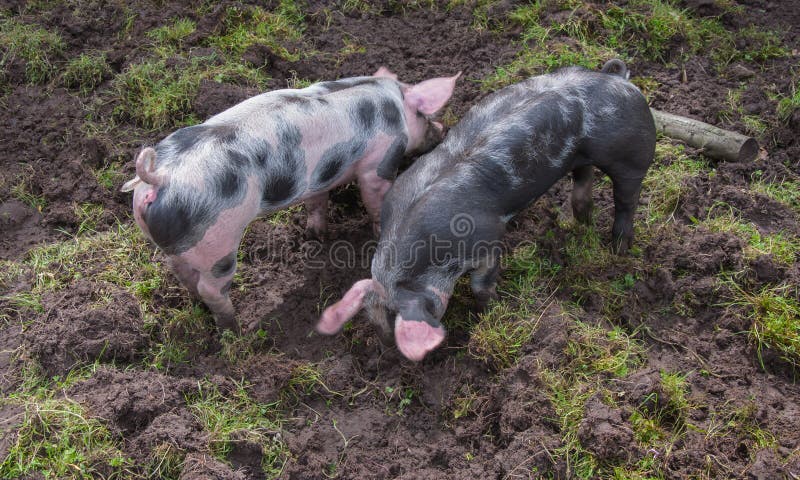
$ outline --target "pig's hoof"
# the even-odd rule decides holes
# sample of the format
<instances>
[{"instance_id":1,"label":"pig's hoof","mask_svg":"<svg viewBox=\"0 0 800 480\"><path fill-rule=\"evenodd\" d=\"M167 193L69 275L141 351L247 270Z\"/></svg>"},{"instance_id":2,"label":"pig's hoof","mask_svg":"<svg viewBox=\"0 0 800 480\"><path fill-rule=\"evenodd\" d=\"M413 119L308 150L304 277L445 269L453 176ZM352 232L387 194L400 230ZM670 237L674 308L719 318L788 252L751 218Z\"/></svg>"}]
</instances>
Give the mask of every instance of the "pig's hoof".
<instances>
[{"instance_id":1,"label":"pig's hoof","mask_svg":"<svg viewBox=\"0 0 800 480\"><path fill-rule=\"evenodd\" d=\"M490 302L499 300L499 295L494 291L485 291L481 292L475 292L475 312L479 314L484 312L488 310Z\"/></svg>"},{"instance_id":2,"label":"pig's hoof","mask_svg":"<svg viewBox=\"0 0 800 480\"><path fill-rule=\"evenodd\" d=\"M241 329L234 316L229 316L221 316L216 319L216 323L217 329L220 335L224 334L226 330L231 332L236 335L241 335Z\"/></svg>"}]
</instances>

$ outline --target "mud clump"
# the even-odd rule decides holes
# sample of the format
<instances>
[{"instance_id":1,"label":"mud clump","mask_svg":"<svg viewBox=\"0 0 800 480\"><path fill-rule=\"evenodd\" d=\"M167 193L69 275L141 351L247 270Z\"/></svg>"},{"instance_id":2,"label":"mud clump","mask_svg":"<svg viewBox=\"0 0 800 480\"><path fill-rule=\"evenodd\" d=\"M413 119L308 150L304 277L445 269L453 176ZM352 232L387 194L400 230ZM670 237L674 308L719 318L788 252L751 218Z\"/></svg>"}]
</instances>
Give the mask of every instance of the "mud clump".
<instances>
[{"instance_id":1,"label":"mud clump","mask_svg":"<svg viewBox=\"0 0 800 480\"><path fill-rule=\"evenodd\" d=\"M578 437L582 446L595 455L598 460L609 462L617 462L621 461L634 463L634 459L638 454L638 450L634 440L634 435L632 429L623 418L623 412L619 409L604 404L596 395L586 403L584 417L578 429Z\"/></svg>"},{"instance_id":2,"label":"mud clump","mask_svg":"<svg viewBox=\"0 0 800 480\"><path fill-rule=\"evenodd\" d=\"M207 454L201 454L193 453L186 456L183 469L178 480L247 480L250 478L243 472L234 470L228 465L214 458Z\"/></svg>"},{"instance_id":3,"label":"mud clump","mask_svg":"<svg viewBox=\"0 0 800 480\"><path fill-rule=\"evenodd\" d=\"M124 371L103 367L90 378L77 384L69 390L69 394L80 402L86 404L91 415L106 420L112 429L127 435L135 434L144 430L159 416L185 406L184 395L195 388L195 384L189 379L175 379L155 372L143 371Z\"/></svg>"},{"instance_id":4,"label":"mud clump","mask_svg":"<svg viewBox=\"0 0 800 480\"><path fill-rule=\"evenodd\" d=\"M77 365L95 361L131 363L139 358L148 345L149 337L143 330L142 317L137 300L129 294L122 292L115 293L108 303L87 309L87 303L98 300L99 286L87 281L81 281L68 290L47 294L43 300L44 314L34 322L23 334L27 349L39 362L47 376L63 375ZM104 285L108 288L115 288L110 285Z\"/></svg>"}]
</instances>

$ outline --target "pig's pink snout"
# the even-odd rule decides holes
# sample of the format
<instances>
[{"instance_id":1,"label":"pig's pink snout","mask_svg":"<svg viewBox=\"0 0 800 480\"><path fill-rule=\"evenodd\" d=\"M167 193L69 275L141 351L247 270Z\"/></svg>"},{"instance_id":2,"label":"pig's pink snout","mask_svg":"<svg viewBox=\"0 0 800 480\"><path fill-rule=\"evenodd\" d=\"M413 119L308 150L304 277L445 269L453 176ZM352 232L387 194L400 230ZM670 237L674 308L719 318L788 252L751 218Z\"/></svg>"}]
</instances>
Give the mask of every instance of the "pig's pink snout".
<instances>
[{"instance_id":1,"label":"pig's pink snout","mask_svg":"<svg viewBox=\"0 0 800 480\"><path fill-rule=\"evenodd\" d=\"M405 357L413 361L421 361L427 353L435 349L445 339L445 331L443 327L434 327L423 321L409 320L405 320L398 314L395 323L395 339L398 348Z\"/></svg>"}]
</instances>

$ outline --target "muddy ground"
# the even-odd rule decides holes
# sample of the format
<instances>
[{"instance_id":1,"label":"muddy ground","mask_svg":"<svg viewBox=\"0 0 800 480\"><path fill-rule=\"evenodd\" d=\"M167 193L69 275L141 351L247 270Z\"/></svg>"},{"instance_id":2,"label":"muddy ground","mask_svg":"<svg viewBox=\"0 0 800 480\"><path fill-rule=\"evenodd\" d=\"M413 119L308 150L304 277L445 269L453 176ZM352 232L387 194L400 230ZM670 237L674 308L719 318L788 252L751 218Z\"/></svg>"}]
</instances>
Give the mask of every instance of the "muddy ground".
<instances>
[{"instance_id":1,"label":"muddy ground","mask_svg":"<svg viewBox=\"0 0 800 480\"><path fill-rule=\"evenodd\" d=\"M322 307L369 273L367 256L358 252L349 268L333 265L325 253L339 240L362 245L372 240L371 227L353 186L334 193L329 235L311 267L303 245L304 211L296 210L282 224L260 220L251 225L242 247L242 288L234 287L232 296L241 321L264 332L242 352L224 356L206 315L204 327L169 333L191 347L181 360L154 369L150 355L165 333L149 326L137 296L94 275L114 264L80 264L87 274L42 297L40 311L21 310L4 299L4 323L0 327L0 393L9 396L21 388L25 366L36 362L44 377L64 377L80 365L100 361L95 373L58 394L78 401L90 416L103 420L128 457L147 465L160 445L169 444L181 452L180 478L264 478L262 447L245 437L231 441L229 451L215 457L203 427L187 404L187 397L202 379L229 395L242 380L255 402L280 406L281 425L268 435L285 447L279 478L570 478L577 469L558 451L569 440L541 371L570 368L574 316L564 315L557 305L577 302L570 284L557 285L551 306L540 305L536 330L512 366L503 368L469 353L469 322L454 322L445 345L417 365L402 359L394 349L383 347L363 318L338 337L326 338L311 332ZM749 189L755 174L763 180L797 179L800 172L800 114L781 122L766 90L791 94L793 69L798 68L800 2L740 1L745 13L721 17L731 31L751 24L784 31L789 56L718 71L702 51L683 64L634 58L629 64L633 76L656 79L650 106L744 132L740 119L723 116L728 90L745 84L741 100L747 111L769 121L769 130L759 137L766 150L751 164L718 163L691 179L670 223L640 240L636 270L623 258L590 273L608 281L635 272L635 281L610 317L602 299L581 295L576 306L581 322L607 329L617 325L642 344L644 352L628 374L602 379L614 401L597 394L586 400L577 434L581 447L608 469L651 461L660 478L796 478L800 473L800 393L794 368L771 351L757 352L747 315L727 304L717 281L720 270L740 273L751 289L800 282L797 258L786 265L767 255L749 259L735 234L692 228L718 201L727 203L764 233L800 234L797 214L790 208ZM179 2L91 2L31 8L14 1L0 7L20 20L60 32L66 42L62 60L97 48L107 51L111 70L95 90L83 96L56 83L29 85L21 63L7 67L7 91L0 105L1 184L0 197L0 259L21 263L34 246L69 240L82 225L74 206L91 202L104 208L93 229L100 232L131 223L130 195L117 191L132 174L135 151L166 136L173 126L151 131L123 118L110 130L92 128L113 108L104 102L114 76L145 55L148 31L178 16L196 20L196 32L184 40L183 49L206 48L203 38L220 29L226 1L201 14ZM291 62L264 48L249 48L242 57L270 74L269 88L283 88L292 77L314 80L369 74L384 64L407 82L464 71L446 116L455 121L487 93L478 81L512 60L519 49L519 28L475 30L472 7L393 9L388 2L369 12L343 11L339 2L309 2L303 41L294 47L331 54ZM679 440L669 450L645 450L633 434L632 413L654 398L666 399L659 378L663 371L687 373L691 407ZM538 253L553 264L564 265L563 245L575 231L563 228L569 213L570 182L564 180L513 222L508 243L537 242ZM204 81L192 105L192 115L201 120L255 93L253 86ZM172 276L152 293L151 309L191 308ZM754 425L775 437L769 445L758 444L744 427L713 436L731 422L724 412L748 411ZM0 457L6 455L20 417L19 407L7 400L0 405ZM601 183L595 193L597 231L608 241L613 205L609 185ZM45 199L41 212L11 192L23 177L28 191ZM297 367L312 364L322 376L307 388L296 387ZM29 291L35 279L23 274L4 287L4 296ZM95 171L111 164L120 166L111 189L98 183ZM697 16L719 14L715 2L681 2ZM489 22L500 22L519 2L505 1L488 10ZM335 56L352 39L365 49L342 57ZM121 36L127 6L138 13L130 29ZM459 416L453 414L467 397L473 403ZM94 475L103 477L114 469L99 464ZM689 309L671 308L683 298ZM555 7L544 18L563 14Z\"/></svg>"}]
</instances>

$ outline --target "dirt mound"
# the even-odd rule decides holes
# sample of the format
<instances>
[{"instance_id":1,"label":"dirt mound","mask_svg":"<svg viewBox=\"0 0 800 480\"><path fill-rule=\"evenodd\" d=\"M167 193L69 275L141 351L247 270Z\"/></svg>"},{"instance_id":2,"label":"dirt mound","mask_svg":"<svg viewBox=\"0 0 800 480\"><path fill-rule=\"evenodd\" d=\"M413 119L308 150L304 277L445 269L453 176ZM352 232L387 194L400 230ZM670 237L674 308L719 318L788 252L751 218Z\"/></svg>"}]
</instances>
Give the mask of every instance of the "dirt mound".
<instances>
[{"instance_id":1,"label":"dirt mound","mask_svg":"<svg viewBox=\"0 0 800 480\"><path fill-rule=\"evenodd\" d=\"M45 296L42 303L46 313L37 318L24 332L25 344L28 350L39 362L47 375L64 375L76 365L93 361L130 363L138 359L148 345L149 337L143 330L143 321L137 300L129 294L119 291L111 285L98 285L88 281L80 281L67 290L52 293ZM104 300L97 298L102 294L110 294L110 299ZM89 306L98 301L95 307Z\"/></svg>"},{"instance_id":2,"label":"dirt mound","mask_svg":"<svg viewBox=\"0 0 800 480\"><path fill-rule=\"evenodd\" d=\"M112 429L127 435L137 434L146 430L157 417L185 406L184 395L195 387L194 383L187 379L175 379L155 372L139 371L124 371L103 367L90 378L77 384L68 391L69 395L80 402L86 404L91 415L105 420Z\"/></svg>"},{"instance_id":3,"label":"dirt mound","mask_svg":"<svg viewBox=\"0 0 800 480\"><path fill-rule=\"evenodd\" d=\"M228 465L206 454L190 454L186 456L181 474L179 480L247 480L249 477L242 472L235 471Z\"/></svg>"}]
</instances>

